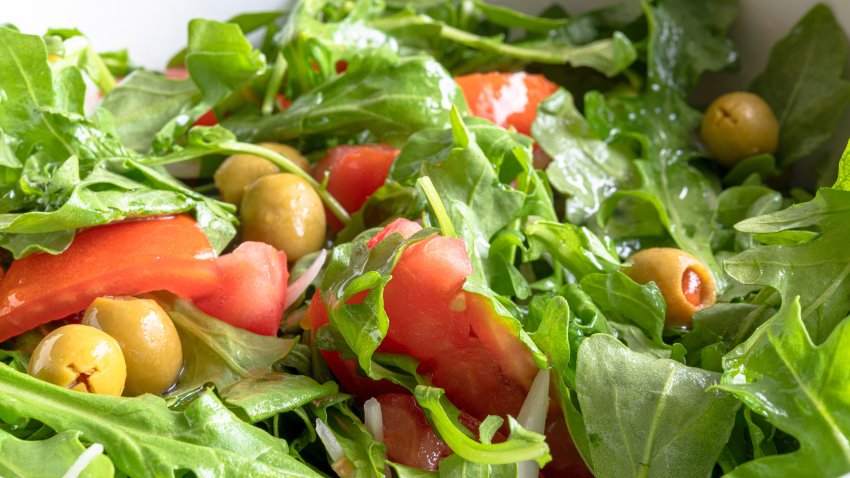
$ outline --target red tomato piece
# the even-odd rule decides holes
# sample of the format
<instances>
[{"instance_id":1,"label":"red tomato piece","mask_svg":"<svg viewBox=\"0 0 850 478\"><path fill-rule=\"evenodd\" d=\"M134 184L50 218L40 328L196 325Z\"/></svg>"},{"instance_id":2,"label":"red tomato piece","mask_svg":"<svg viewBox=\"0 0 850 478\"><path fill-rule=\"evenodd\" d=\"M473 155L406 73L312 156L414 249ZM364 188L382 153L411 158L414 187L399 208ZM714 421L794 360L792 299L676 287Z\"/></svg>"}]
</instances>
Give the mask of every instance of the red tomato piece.
<instances>
[{"instance_id":1,"label":"red tomato piece","mask_svg":"<svg viewBox=\"0 0 850 478\"><path fill-rule=\"evenodd\" d=\"M531 124L536 116L539 103L555 92L559 87L541 75L528 74L523 72L513 73L495 73L477 73L454 78L462 90L473 115L485 118L505 128L512 126L519 132L528 135L531 131Z\"/></svg>"},{"instance_id":2,"label":"red tomato piece","mask_svg":"<svg viewBox=\"0 0 850 478\"><path fill-rule=\"evenodd\" d=\"M244 242L231 253L219 257L215 261L221 279L213 293L195 299L194 304L201 310L208 314L232 325L258 334L272 336L277 334L283 314L288 278L287 261L284 253L267 244L259 242Z\"/></svg>"},{"instance_id":3,"label":"red tomato piece","mask_svg":"<svg viewBox=\"0 0 850 478\"><path fill-rule=\"evenodd\" d=\"M366 201L368 197L383 185L393 161L397 155L398 151L386 145L370 145L354 146L344 145L330 149L326 157L317 164L313 174L317 181L322 182L327 171L328 177L327 190L334 196L346 210L351 213L358 211ZM334 228L338 230L342 228L342 223L328 211L328 223Z\"/></svg>"},{"instance_id":4,"label":"red tomato piece","mask_svg":"<svg viewBox=\"0 0 850 478\"><path fill-rule=\"evenodd\" d=\"M215 253L204 233L193 219L184 215L173 217L121 222L80 231L69 248L59 255L39 253L14 261L0 285L0 342L45 323L60 319L85 309L95 298L106 295L134 295L164 289L187 299L210 293L218 282L218 275L213 260Z\"/></svg>"},{"instance_id":5,"label":"red tomato piece","mask_svg":"<svg viewBox=\"0 0 850 478\"><path fill-rule=\"evenodd\" d=\"M480 420L488 415L517 416L537 371L530 353L517 337L509 320L497 315L488 298L462 290L463 285L472 268L463 242L457 239L435 236L412 245L403 252L384 291L385 309L390 320L389 330L378 351L407 354L420 361L419 372L429 377L434 385L444 388L448 397L461 410ZM386 390L387 385L358 375L355 361L345 360L333 352L323 352L328 364L346 390L363 400L375 395L377 390ZM560 443L552 448L558 452L545 470L553 476L566 476L559 473L569 470L577 476L590 476L567 434L549 436ZM316 296L309 307L313 329L328 323L325 307ZM561 431L557 424L565 420L555 405L548 416L548 427L557 432ZM391 233L410 226L397 220L379 233L379 240ZM411 460L418 460L420 455L416 449L407 447Z\"/></svg>"},{"instance_id":6,"label":"red tomato piece","mask_svg":"<svg viewBox=\"0 0 850 478\"><path fill-rule=\"evenodd\" d=\"M386 226L368 241L367 246L370 249L392 233L399 233L406 239L422 229L422 227L417 223L404 218L398 218Z\"/></svg>"}]
</instances>

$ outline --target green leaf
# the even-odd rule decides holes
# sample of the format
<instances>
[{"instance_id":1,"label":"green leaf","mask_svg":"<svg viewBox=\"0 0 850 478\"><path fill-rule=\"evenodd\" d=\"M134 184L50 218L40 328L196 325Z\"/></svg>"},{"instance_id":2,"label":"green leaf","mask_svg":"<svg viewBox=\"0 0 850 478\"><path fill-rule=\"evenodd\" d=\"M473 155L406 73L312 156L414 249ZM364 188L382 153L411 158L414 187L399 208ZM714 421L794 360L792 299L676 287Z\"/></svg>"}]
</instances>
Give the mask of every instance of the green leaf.
<instances>
[{"instance_id":1,"label":"green leaf","mask_svg":"<svg viewBox=\"0 0 850 478\"><path fill-rule=\"evenodd\" d=\"M701 74L707 71L721 71L736 63L738 58L732 41L724 35L737 16L738 12L737 2L733 0L712 0L695 3L688 0L660 0L654 5L645 2L646 17L649 23L650 34L648 49L648 82L668 88L683 96L689 94L697 82Z\"/></svg>"},{"instance_id":2,"label":"green leaf","mask_svg":"<svg viewBox=\"0 0 850 478\"><path fill-rule=\"evenodd\" d=\"M752 248L724 261L725 269L730 276L742 283L770 286L779 291L786 304L799 295L802 308L802 319L816 343L820 343L827 338L833 329L847 314L850 309L850 270L850 253L844 244L850 232L850 192L822 188L812 201L795 205L778 212L745 220L735 226L738 231L772 237L789 232L817 228L819 236L807 242L789 245L771 245Z\"/></svg>"},{"instance_id":3,"label":"green leaf","mask_svg":"<svg viewBox=\"0 0 850 478\"><path fill-rule=\"evenodd\" d=\"M391 63L376 58L350 67L344 75L337 76L300 96L283 112L262 118L246 115L237 115L224 121L223 125L235 132L238 137L254 141L265 140L287 141L299 138L327 142L332 138L345 139L356 139L360 142L398 140L422 129L449 126L449 114L453 104L459 104L465 111L465 101L456 83L440 64L428 57L407 57Z\"/></svg>"},{"instance_id":4,"label":"green leaf","mask_svg":"<svg viewBox=\"0 0 850 478\"><path fill-rule=\"evenodd\" d=\"M596 477L709 476L719 455L731 432L739 403L734 397L710 388L720 379L719 374L685 366L669 359L660 359L633 352L612 337L604 334L597 334L586 339L579 350L576 389L590 443Z\"/></svg>"},{"instance_id":5,"label":"green leaf","mask_svg":"<svg viewBox=\"0 0 850 478\"><path fill-rule=\"evenodd\" d=\"M565 89L561 89L541 104L532 127L532 133L542 148L552 160L545 171L554 189L568 195L566 216L569 221L580 225L598 210L602 202L621 186L628 185L635 172L630 160L624 152L596 137L584 118L574 104L572 95Z\"/></svg>"},{"instance_id":6,"label":"green leaf","mask_svg":"<svg viewBox=\"0 0 850 478\"><path fill-rule=\"evenodd\" d=\"M845 412L850 404L850 396L846 384L850 378L850 372L845 355L850 348L850 322L844 320L821 346L816 346L807 332L801 314L801 302L794 298L746 342L731 352L724 360L724 373L720 388L735 395L754 411L765 416L770 423L794 436L799 442L800 448L794 452L760 458L744 464L728 475L733 477L813 475L824 476L840 476L850 471L850 447L846 438L850 433L850 420Z\"/></svg>"},{"instance_id":7,"label":"green leaf","mask_svg":"<svg viewBox=\"0 0 850 478\"><path fill-rule=\"evenodd\" d=\"M245 417L248 422L255 423L278 414L288 412L314 401L338 393L338 385L334 382L319 383L306 375L294 375L276 372L256 370L237 381L223 388L220 393L224 403L232 409L236 409L237 416Z\"/></svg>"},{"instance_id":8,"label":"green leaf","mask_svg":"<svg viewBox=\"0 0 850 478\"><path fill-rule=\"evenodd\" d=\"M162 306L172 319L180 337L184 356L184 369L179 381L170 394L176 395L184 391L193 389L211 382L220 390L255 374L269 372L272 365L284 358L294 345L293 340L255 334L207 315L196 308L190 302L166 293L158 293L151 296Z\"/></svg>"},{"instance_id":9,"label":"green leaf","mask_svg":"<svg viewBox=\"0 0 850 478\"><path fill-rule=\"evenodd\" d=\"M850 141L845 150L840 159L838 169L838 175L833 187L835 189L846 191L850 191Z\"/></svg>"},{"instance_id":10,"label":"green leaf","mask_svg":"<svg viewBox=\"0 0 850 478\"><path fill-rule=\"evenodd\" d=\"M448 413L453 407L443 403L445 399L443 389L419 385L414 389L414 395L418 403L426 412L434 428L454 453L466 460L476 463L493 465L508 464L529 460L535 460L541 467L551 459L548 446L543 435L533 433L522 428L513 417L508 417L511 432L507 441L495 444L484 444L469 437L459 427L457 421L452 419Z\"/></svg>"},{"instance_id":11,"label":"green leaf","mask_svg":"<svg viewBox=\"0 0 850 478\"><path fill-rule=\"evenodd\" d=\"M635 324L654 341L658 344L663 345L662 333L664 328L666 304L657 286L653 283L642 285L638 284L620 271L608 274L595 273L584 276L580 282L581 288L590 296L607 318L618 322Z\"/></svg>"},{"instance_id":12,"label":"green leaf","mask_svg":"<svg viewBox=\"0 0 850 478\"><path fill-rule=\"evenodd\" d=\"M599 238L588 229L567 223L558 223L546 221L538 221L530 224L524 229L529 242L531 257L537 257L544 252L548 253L578 279L588 274L599 272L614 272L619 270L621 265L620 261L610 242Z\"/></svg>"},{"instance_id":13,"label":"green leaf","mask_svg":"<svg viewBox=\"0 0 850 478\"><path fill-rule=\"evenodd\" d=\"M31 478L51 476L63 476L81 457L86 447L80 442L80 431L66 431L44 440L35 440L29 441L21 440L0 429L0 474L8 477ZM114 476L114 468L109 458L102 454L97 454L85 466L77 476L81 478L110 478Z\"/></svg>"},{"instance_id":14,"label":"green leaf","mask_svg":"<svg viewBox=\"0 0 850 478\"><path fill-rule=\"evenodd\" d=\"M25 35L11 29L0 27L0 92L5 100L0 111L0 128L9 134L16 135L39 123L38 108L53 106L54 96L51 71L48 65L46 49L42 39L34 35Z\"/></svg>"},{"instance_id":15,"label":"green leaf","mask_svg":"<svg viewBox=\"0 0 850 478\"><path fill-rule=\"evenodd\" d=\"M128 475L174 477L178 471L189 471L200 475L214 470L221 475L282 476L314 477L318 474L288 454L286 442L240 420L223 406L211 391L204 391L181 412L169 410L164 400L149 394L134 398L123 398L75 392L47 383L0 365L0 392L4 398L0 403L0 419L8 423L16 423L23 419L37 420L57 431L80 430L85 440L101 444L118 470Z\"/></svg>"},{"instance_id":16,"label":"green leaf","mask_svg":"<svg viewBox=\"0 0 850 478\"><path fill-rule=\"evenodd\" d=\"M201 99L201 92L190 79L178 80L171 79L159 74L143 70L137 70L124 79L121 84L105 97L101 106L111 112L114 118L116 130L124 145L136 151L144 153L150 150L151 144L156 134L172 119L186 112Z\"/></svg>"},{"instance_id":17,"label":"green leaf","mask_svg":"<svg viewBox=\"0 0 850 478\"><path fill-rule=\"evenodd\" d=\"M771 106L779 121L779 144L777 156L783 168L800 159L810 156L831 137L839 121L850 103L850 81L843 78L848 54L848 42L845 32L828 6L821 4L814 6L804 17L797 22L785 38L776 43L771 52L766 68L753 82L750 89L760 96Z\"/></svg>"},{"instance_id":18,"label":"green leaf","mask_svg":"<svg viewBox=\"0 0 850 478\"><path fill-rule=\"evenodd\" d=\"M780 193L764 186L735 186L725 190L718 196L715 214L715 221L724 228L723 232L717 231L715 240L716 247L731 251L740 251L748 249L756 245L752 235L734 230L734 225L746 219L779 211L783 206L783 199ZM729 235L729 240L722 246L716 245L724 233Z\"/></svg>"},{"instance_id":19,"label":"green leaf","mask_svg":"<svg viewBox=\"0 0 850 478\"><path fill-rule=\"evenodd\" d=\"M438 476L441 478L513 478L517 476L517 464L504 464L500 465L480 464L465 460L460 456L455 453L443 459L439 462L439 471Z\"/></svg>"}]
</instances>

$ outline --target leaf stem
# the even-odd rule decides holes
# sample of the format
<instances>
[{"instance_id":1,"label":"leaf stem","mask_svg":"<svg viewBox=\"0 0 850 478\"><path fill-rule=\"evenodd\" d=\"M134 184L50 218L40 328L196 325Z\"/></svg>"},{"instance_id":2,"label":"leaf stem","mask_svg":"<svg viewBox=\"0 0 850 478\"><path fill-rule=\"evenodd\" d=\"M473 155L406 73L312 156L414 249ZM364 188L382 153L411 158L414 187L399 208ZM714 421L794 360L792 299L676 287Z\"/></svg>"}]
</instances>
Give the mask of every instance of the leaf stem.
<instances>
[{"instance_id":1,"label":"leaf stem","mask_svg":"<svg viewBox=\"0 0 850 478\"><path fill-rule=\"evenodd\" d=\"M273 69L270 75L269 80L262 103L261 111L264 116L270 115L273 111L276 98L284 77L288 68L288 63L282 54L278 53Z\"/></svg>"},{"instance_id":2,"label":"leaf stem","mask_svg":"<svg viewBox=\"0 0 850 478\"><path fill-rule=\"evenodd\" d=\"M423 176L416 181L422 189L430 206L433 210L441 229L443 235L447 237L457 238L457 235L449 216L429 176Z\"/></svg>"}]
</instances>

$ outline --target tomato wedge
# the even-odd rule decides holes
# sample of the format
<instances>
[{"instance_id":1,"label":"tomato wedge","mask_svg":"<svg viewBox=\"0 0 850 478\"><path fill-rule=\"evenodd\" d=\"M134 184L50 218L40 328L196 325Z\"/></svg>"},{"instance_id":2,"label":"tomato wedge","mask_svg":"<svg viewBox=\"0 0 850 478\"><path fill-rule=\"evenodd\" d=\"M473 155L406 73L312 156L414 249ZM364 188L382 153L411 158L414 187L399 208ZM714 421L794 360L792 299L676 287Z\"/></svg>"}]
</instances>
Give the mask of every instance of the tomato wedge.
<instances>
[{"instance_id":1,"label":"tomato wedge","mask_svg":"<svg viewBox=\"0 0 850 478\"><path fill-rule=\"evenodd\" d=\"M192 298L207 294L214 290L219 279L214 261L215 253L204 233L193 219L183 214L175 217L159 218L121 222L89 229L79 233L67 250L58 255L39 253L14 261L0 284L0 342L45 323L60 319L85 309L96 297L107 295L134 295L159 290L166 290L186 298Z\"/></svg>"},{"instance_id":2,"label":"tomato wedge","mask_svg":"<svg viewBox=\"0 0 850 478\"><path fill-rule=\"evenodd\" d=\"M462 90L473 115L485 118L505 128L512 126L519 132L528 135L531 131L531 124L536 116L539 103L555 92L559 87L541 75L529 74L523 72L513 73L495 73L477 73L454 78Z\"/></svg>"},{"instance_id":3,"label":"tomato wedge","mask_svg":"<svg viewBox=\"0 0 850 478\"><path fill-rule=\"evenodd\" d=\"M267 244L259 242L244 242L231 253L219 257L215 261L221 279L213 293L195 299L194 304L201 310L210 315L233 325L258 334L272 336L277 334L283 314L288 276L286 255Z\"/></svg>"},{"instance_id":4,"label":"tomato wedge","mask_svg":"<svg viewBox=\"0 0 850 478\"><path fill-rule=\"evenodd\" d=\"M323 182L326 171L328 175L327 189L349 213L357 212L372 194L383 185L393 161L397 155L398 151L386 145L366 145L354 146L344 145L329 149L326 157L317 164L313 174L316 181ZM327 213L328 222L333 228L338 230L342 228L342 223L333 214Z\"/></svg>"},{"instance_id":5,"label":"tomato wedge","mask_svg":"<svg viewBox=\"0 0 850 478\"><path fill-rule=\"evenodd\" d=\"M434 385L444 388L449 399L461 410L480 421L490 415L517 417L537 370L529 351L512 330L509 321L496 313L488 298L462 290L465 280L473 271L463 242L458 239L434 236L412 245L403 252L384 291L384 306L390 321L388 332L378 351L411 355L421 363L418 372L429 377ZM572 444L559 408L553 405L547 420L547 435L553 443L554 459L543 472L553 476L589 476L584 463ZM397 389L391 384L371 380L358 374L355 361L342 359L337 352L322 351L329 366L345 389L361 400ZM320 297L316 293L308 309L312 326L315 330L330 321ZM382 239L394 231L408 237L419 229L417 224L398 219L378 234ZM418 461L420 452L414 447L406 447L411 464Z\"/></svg>"}]
</instances>

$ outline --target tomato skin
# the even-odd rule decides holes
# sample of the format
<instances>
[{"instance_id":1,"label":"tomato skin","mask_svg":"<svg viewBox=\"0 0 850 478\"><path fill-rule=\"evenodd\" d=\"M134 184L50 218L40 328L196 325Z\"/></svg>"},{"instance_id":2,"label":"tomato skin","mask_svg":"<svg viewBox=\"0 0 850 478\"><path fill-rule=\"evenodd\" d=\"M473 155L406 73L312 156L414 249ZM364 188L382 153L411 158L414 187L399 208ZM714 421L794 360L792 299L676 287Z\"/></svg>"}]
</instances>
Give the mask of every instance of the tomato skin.
<instances>
[{"instance_id":1,"label":"tomato skin","mask_svg":"<svg viewBox=\"0 0 850 478\"><path fill-rule=\"evenodd\" d=\"M399 233L406 239L422 229L422 227L417 223L404 218L398 218L387 225L367 242L367 247L370 249L392 233Z\"/></svg>"},{"instance_id":2,"label":"tomato skin","mask_svg":"<svg viewBox=\"0 0 850 478\"><path fill-rule=\"evenodd\" d=\"M257 242L244 242L231 253L221 256L214 261L221 278L214 291L193 301L198 308L208 314L232 325L258 334L272 336L277 334L283 314L288 276L286 255L268 244Z\"/></svg>"},{"instance_id":3,"label":"tomato skin","mask_svg":"<svg viewBox=\"0 0 850 478\"><path fill-rule=\"evenodd\" d=\"M529 74L524 72L512 73L494 73L477 73L454 78L462 90L473 115L485 118L505 128L512 126L519 132L527 135L531 134L531 124L536 116L538 104L556 91L558 86L541 75Z\"/></svg>"},{"instance_id":4,"label":"tomato skin","mask_svg":"<svg viewBox=\"0 0 850 478\"><path fill-rule=\"evenodd\" d=\"M530 353L517 337L509 320L496 314L488 298L462 290L463 285L472 268L463 242L457 239L435 236L409 246L401 255L384 290L385 309L390 320L388 333L377 351L408 354L420 361L418 372L429 377L434 385L443 388L450 399L459 409L480 420L488 415L517 416L537 371ZM591 476L572 443L559 407L553 405L547 418L547 435L553 443L554 459L543 471L550 476ZM361 400L383 393L396 386L383 381L374 381L357 373L356 363L352 360L343 360L338 353L323 351L324 357L344 388ZM423 457L433 457L438 449L431 447L429 454L399 438L395 461L420 467ZM410 236L418 230L418 224L396 220L376 235L377 240L368 242L371 247L394 231ZM317 294L309 307L313 330L329 322L325 308ZM408 432L414 436L423 436L415 421L409 418L398 422L414 428Z\"/></svg>"},{"instance_id":5,"label":"tomato skin","mask_svg":"<svg viewBox=\"0 0 850 478\"><path fill-rule=\"evenodd\" d=\"M328 178L327 189L349 213L357 212L366 201L368 197L384 184L393 161L399 152L388 146L379 144L354 146L346 145L331 148L326 156L316 166L313 173L314 178L321 183L328 171ZM339 230L343 225L337 218L328 212L328 222L334 229Z\"/></svg>"},{"instance_id":6,"label":"tomato skin","mask_svg":"<svg viewBox=\"0 0 850 478\"><path fill-rule=\"evenodd\" d=\"M67 250L58 255L39 253L14 261L0 285L0 342L41 325L68 316L85 309L96 297L107 295L134 295L159 290L167 290L185 298L192 298L212 292L218 282L218 274L213 261L215 254L206 236L194 220L184 214L174 217L129 221L91 228L79 233Z\"/></svg>"}]
</instances>

